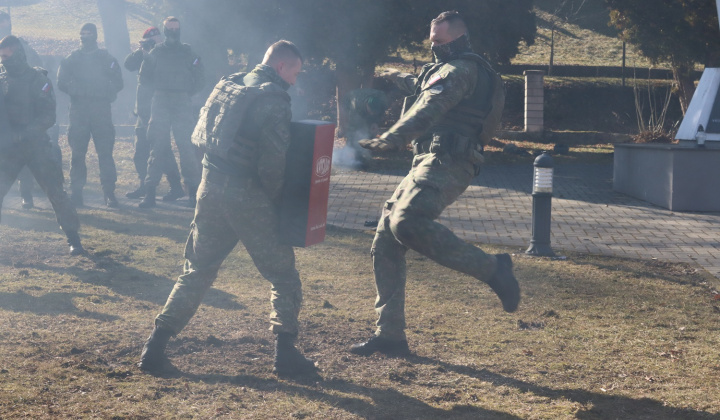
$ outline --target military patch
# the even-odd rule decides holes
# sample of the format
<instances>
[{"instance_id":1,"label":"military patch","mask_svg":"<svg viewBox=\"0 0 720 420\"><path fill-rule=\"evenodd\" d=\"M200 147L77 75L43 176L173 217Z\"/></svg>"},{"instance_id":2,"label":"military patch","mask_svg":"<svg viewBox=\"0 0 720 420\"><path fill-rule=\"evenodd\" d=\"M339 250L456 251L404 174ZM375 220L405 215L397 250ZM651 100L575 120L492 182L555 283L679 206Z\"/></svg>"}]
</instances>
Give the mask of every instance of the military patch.
<instances>
[{"instance_id":1,"label":"military patch","mask_svg":"<svg viewBox=\"0 0 720 420\"><path fill-rule=\"evenodd\" d=\"M193 62L193 64L194 66L199 64L200 60L199 56L198 58L196 58Z\"/></svg>"},{"instance_id":2,"label":"military patch","mask_svg":"<svg viewBox=\"0 0 720 420\"><path fill-rule=\"evenodd\" d=\"M116 64L115 60L114 62L113 60L110 66L111 69L114 69Z\"/></svg>"},{"instance_id":3,"label":"military patch","mask_svg":"<svg viewBox=\"0 0 720 420\"><path fill-rule=\"evenodd\" d=\"M43 93L47 93L52 89L49 83L45 83L45 84L41 89Z\"/></svg>"},{"instance_id":4,"label":"military patch","mask_svg":"<svg viewBox=\"0 0 720 420\"><path fill-rule=\"evenodd\" d=\"M443 76L441 75L435 75L434 77L429 80L426 84L426 87L429 87L441 80L443 79Z\"/></svg>"}]
</instances>

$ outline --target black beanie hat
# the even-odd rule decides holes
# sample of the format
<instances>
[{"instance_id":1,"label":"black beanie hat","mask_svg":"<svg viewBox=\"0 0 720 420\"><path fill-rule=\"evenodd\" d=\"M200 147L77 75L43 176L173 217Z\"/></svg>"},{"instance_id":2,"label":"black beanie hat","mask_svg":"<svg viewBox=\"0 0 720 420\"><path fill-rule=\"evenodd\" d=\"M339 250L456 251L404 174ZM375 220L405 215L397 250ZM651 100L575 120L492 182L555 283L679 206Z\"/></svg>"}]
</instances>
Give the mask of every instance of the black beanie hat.
<instances>
[{"instance_id":1,"label":"black beanie hat","mask_svg":"<svg viewBox=\"0 0 720 420\"><path fill-rule=\"evenodd\" d=\"M96 35L97 35L97 28L95 24L91 23L87 23L82 26L81 31L87 31L91 32Z\"/></svg>"}]
</instances>

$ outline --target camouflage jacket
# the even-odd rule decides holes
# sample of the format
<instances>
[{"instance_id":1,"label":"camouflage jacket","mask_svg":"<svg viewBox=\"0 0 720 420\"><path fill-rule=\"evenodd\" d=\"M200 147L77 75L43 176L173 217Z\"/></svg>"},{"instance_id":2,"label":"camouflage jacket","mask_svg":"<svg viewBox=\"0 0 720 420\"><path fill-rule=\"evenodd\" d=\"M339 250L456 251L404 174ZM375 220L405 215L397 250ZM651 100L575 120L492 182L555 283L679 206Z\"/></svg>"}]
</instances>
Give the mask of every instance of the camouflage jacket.
<instances>
[{"instance_id":1,"label":"camouflage jacket","mask_svg":"<svg viewBox=\"0 0 720 420\"><path fill-rule=\"evenodd\" d=\"M62 60L58 69L58 89L66 93L74 100L86 98L91 99L103 99L111 102L115 100L119 91L123 89L123 81L120 66L116 59L109 54L107 50L98 48L90 51L79 49L74 51L68 56Z\"/></svg>"},{"instance_id":2,"label":"camouflage jacket","mask_svg":"<svg viewBox=\"0 0 720 420\"><path fill-rule=\"evenodd\" d=\"M266 193L272 201L278 203L283 186L287 151L290 141L290 122L292 117L289 99L278 95L260 96L247 110L242 124L238 132L238 136L255 142L253 160L255 164L253 170ZM245 86L259 86L269 82L274 90L285 91L291 86L282 79L272 67L261 64L255 67L252 71L243 77L242 82ZM221 169L228 164L220 156L206 155L203 165L228 173L232 173Z\"/></svg>"},{"instance_id":3,"label":"camouflage jacket","mask_svg":"<svg viewBox=\"0 0 720 420\"><path fill-rule=\"evenodd\" d=\"M393 143L400 148L404 148L407 143L414 140L422 141L436 130L447 129L442 124L443 117L462 101L471 97L477 88L487 89L492 85L492 81L487 73L479 70L477 62L467 59L456 59L446 63L431 63L424 66L421 74L418 78L408 74L400 74L396 76L395 84L405 92L417 96L414 103L390 129L380 137Z\"/></svg>"},{"instance_id":4,"label":"camouflage jacket","mask_svg":"<svg viewBox=\"0 0 720 420\"><path fill-rule=\"evenodd\" d=\"M141 115L149 119L151 108L151 103L154 90L151 86L146 85L142 85L138 82L136 98L135 111L136 115ZM124 61L124 66L127 70L132 72L139 71L146 55L141 48L127 55Z\"/></svg>"},{"instance_id":5,"label":"camouflage jacket","mask_svg":"<svg viewBox=\"0 0 720 420\"><path fill-rule=\"evenodd\" d=\"M56 116L56 101L51 81L47 78L47 73L44 69L28 67L21 74L11 75L0 65L0 88L3 94L9 128L12 133L15 141L31 141L36 142L47 138L45 131L55 124Z\"/></svg>"},{"instance_id":6,"label":"camouflage jacket","mask_svg":"<svg viewBox=\"0 0 720 420\"><path fill-rule=\"evenodd\" d=\"M156 90L183 91L191 95L199 92L204 84L204 67L200 57L194 52L188 44L169 45L164 42L156 45L144 59L140 68L138 77L141 85L147 86Z\"/></svg>"}]
</instances>

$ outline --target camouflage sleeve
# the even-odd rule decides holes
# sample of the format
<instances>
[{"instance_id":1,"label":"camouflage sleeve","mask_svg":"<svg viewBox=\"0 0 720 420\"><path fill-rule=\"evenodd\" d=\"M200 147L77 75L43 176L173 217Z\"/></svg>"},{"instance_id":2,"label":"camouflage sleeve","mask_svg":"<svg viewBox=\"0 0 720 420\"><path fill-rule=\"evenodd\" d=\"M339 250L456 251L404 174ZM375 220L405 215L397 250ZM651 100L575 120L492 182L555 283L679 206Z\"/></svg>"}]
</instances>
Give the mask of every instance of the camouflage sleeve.
<instances>
[{"instance_id":1,"label":"camouflage sleeve","mask_svg":"<svg viewBox=\"0 0 720 420\"><path fill-rule=\"evenodd\" d=\"M290 130L291 112L289 102L276 98L268 98L259 101L253 111L254 118L260 128L258 142L258 160L257 164L259 179L268 196L273 202L278 203L283 186L286 161L286 154L290 141Z\"/></svg>"},{"instance_id":2,"label":"camouflage sleeve","mask_svg":"<svg viewBox=\"0 0 720 420\"><path fill-rule=\"evenodd\" d=\"M156 64L156 58L155 54L153 54L155 50L152 50L145 58L140 66L138 78L141 85L151 86L153 83L154 72Z\"/></svg>"},{"instance_id":3,"label":"camouflage sleeve","mask_svg":"<svg viewBox=\"0 0 720 420\"><path fill-rule=\"evenodd\" d=\"M420 137L443 117L446 112L454 107L464 98L473 92L476 84L477 74L477 67L474 63L464 60L445 64L437 76L424 83L421 93L415 103L406 114L387 131L380 138L390 141L402 149L409 142Z\"/></svg>"},{"instance_id":4,"label":"camouflage sleeve","mask_svg":"<svg viewBox=\"0 0 720 420\"><path fill-rule=\"evenodd\" d=\"M119 62L115 58L108 54L108 75L110 83L110 89L113 96L123 89L124 85L121 68Z\"/></svg>"},{"instance_id":5,"label":"camouflage sleeve","mask_svg":"<svg viewBox=\"0 0 720 420\"><path fill-rule=\"evenodd\" d=\"M71 97L75 95L72 72L72 56L68 56L62 60L59 66L57 76L57 85L59 90L71 96Z\"/></svg>"},{"instance_id":6,"label":"camouflage sleeve","mask_svg":"<svg viewBox=\"0 0 720 420\"><path fill-rule=\"evenodd\" d=\"M56 118L56 102L53 87L51 81L42 73L31 85L31 91L33 103L32 105L35 117L30 123L27 128L27 135L32 136L33 138L41 136L51 127L55 124Z\"/></svg>"},{"instance_id":7,"label":"camouflage sleeve","mask_svg":"<svg viewBox=\"0 0 720 420\"><path fill-rule=\"evenodd\" d=\"M144 53L141 48L127 55L124 61L124 67L129 71L133 72L139 70L143 62L144 57Z\"/></svg>"},{"instance_id":8,"label":"camouflage sleeve","mask_svg":"<svg viewBox=\"0 0 720 420\"><path fill-rule=\"evenodd\" d=\"M417 84L417 77L409 73L398 73L394 75L392 80L395 85L403 92L410 95L414 94Z\"/></svg>"},{"instance_id":9,"label":"camouflage sleeve","mask_svg":"<svg viewBox=\"0 0 720 420\"><path fill-rule=\"evenodd\" d=\"M200 56L193 54L191 66L193 84L189 94L193 95L197 93L204 87L205 83L204 66L200 57Z\"/></svg>"}]
</instances>

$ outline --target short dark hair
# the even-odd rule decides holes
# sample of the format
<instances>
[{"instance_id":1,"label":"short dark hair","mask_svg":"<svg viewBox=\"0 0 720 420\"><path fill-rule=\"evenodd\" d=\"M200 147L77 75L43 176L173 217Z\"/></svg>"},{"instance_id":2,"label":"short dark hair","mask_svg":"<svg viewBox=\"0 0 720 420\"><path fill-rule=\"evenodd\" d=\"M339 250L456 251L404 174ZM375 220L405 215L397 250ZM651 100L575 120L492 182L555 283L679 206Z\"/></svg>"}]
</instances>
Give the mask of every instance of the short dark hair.
<instances>
[{"instance_id":1,"label":"short dark hair","mask_svg":"<svg viewBox=\"0 0 720 420\"><path fill-rule=\"evenodd\" d=\"M280 40L271 45L266 52L263 61L265 64L284 60L290 58L299 58L301 62L304 62L303 56L297 46L292 42L285 40Z\"/></svg>"},{"instance_id":2,"label":"short dark hair","mask_svg":"<svg viewBox=\"0 0 720 420\"><path fill-rule=\"evenodd\" d=\"M18 49L22 49L22 46L20 40L16 36L12 35L8 35L0 40L0 49L6 48L10 48L14 51L17 51Z\"/></svg>"},{"instance_id":3,"label":"short dark hair","mask_svg":"<svg viewBox=\"0 0 720 420\"><path fill-rule=\"evenodd\" d=\"M437 25L444 22L447 22L452 32L460 35L463 34L468 34L467 26L464 20L458 11L451 10L453 11L446 11L439 14L436 18L431 21L431 25Z\"/></svg>"}]
</instances>

